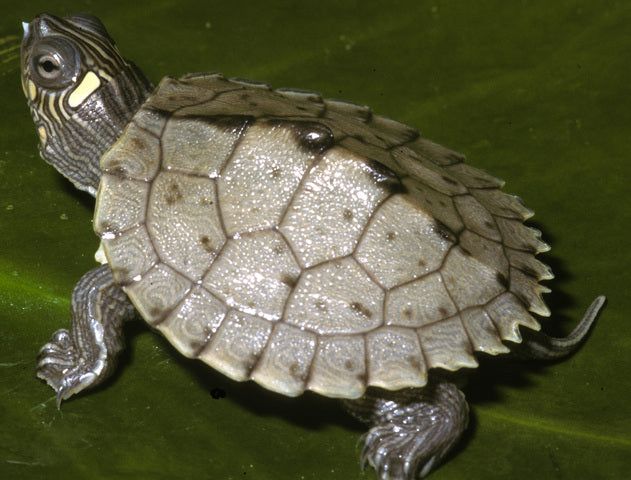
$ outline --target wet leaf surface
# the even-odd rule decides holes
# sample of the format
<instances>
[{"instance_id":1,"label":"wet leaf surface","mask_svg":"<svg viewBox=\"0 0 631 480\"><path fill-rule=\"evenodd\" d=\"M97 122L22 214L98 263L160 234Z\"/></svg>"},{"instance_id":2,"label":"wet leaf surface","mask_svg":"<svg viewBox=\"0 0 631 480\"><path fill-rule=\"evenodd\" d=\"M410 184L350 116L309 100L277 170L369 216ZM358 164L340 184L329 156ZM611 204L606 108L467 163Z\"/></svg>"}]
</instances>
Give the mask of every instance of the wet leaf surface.
<instances>
[{"instance_id":1,"label":"wet leaf surface","mask_svg":"<svg viewBox=\"0 0 631 480\"><path fill-rule=\"evenodd\" d=\"M31 0L5 10L0 21L0 289L0 478L175 478L334 479L375 478L373 472L359 473L357 440L364 428L347 417L336 402L310 394L298 399L286 399L251 384L237 384L195 362L182 359L167 342L138 323L127 328L129 346L120 371L100 389L67 401L58 412L50 389L34 377L34 355L54 330L68 324L69 296L75 282L92 266L97 242L91 228L92 198L77 192L38 157L34 132L20 88L17 56L21 22L44 10L59 14L90 10L104 20L125 56L135 60L152 80L193 71L221 70L228 75L263 80L275 86L301 87L372 106L375 111L418 126L425 136L465 153L471 163L507 180L506 190L520 195L537 213L534 223L554 249L544 256L557 275L547 299L554 316L543 327L556 334L567 333L595 295L605 293L610 302L585 347L569 360L551 366L484 359L466 391L473 408L472 429L448 463L430 477L438 479L489 479L522 478L621 479L631 470L631 350L630 149L629 68L631 7L625 2L567 1L480 2L416 1L227 2L182 0L83 2Z\"/></svg>"}]
</instances>

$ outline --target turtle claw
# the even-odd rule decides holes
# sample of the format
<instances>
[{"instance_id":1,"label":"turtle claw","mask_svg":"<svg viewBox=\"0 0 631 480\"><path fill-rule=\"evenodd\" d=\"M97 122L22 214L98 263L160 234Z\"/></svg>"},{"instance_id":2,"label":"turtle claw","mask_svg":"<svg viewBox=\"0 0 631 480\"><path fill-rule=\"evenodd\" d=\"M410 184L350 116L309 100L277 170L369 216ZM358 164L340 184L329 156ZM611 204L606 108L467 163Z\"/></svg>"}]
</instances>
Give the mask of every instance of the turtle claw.
<instances>
[{"instance_id":1,"label":"turtle claw","mask_svg":"<svg viewBox=\"0 0 631 480\"><path fill-rule=\"evenodd\" d=\"M45 381L55 391L57 407L59 408L62 401L79 392L92 384L96 377L86 364L85 360L78 355L71 336L67 330L63 329L55 332L52 337L50 342L45 344L39 351L36 376Z\"/></svg>"}]
</instances>

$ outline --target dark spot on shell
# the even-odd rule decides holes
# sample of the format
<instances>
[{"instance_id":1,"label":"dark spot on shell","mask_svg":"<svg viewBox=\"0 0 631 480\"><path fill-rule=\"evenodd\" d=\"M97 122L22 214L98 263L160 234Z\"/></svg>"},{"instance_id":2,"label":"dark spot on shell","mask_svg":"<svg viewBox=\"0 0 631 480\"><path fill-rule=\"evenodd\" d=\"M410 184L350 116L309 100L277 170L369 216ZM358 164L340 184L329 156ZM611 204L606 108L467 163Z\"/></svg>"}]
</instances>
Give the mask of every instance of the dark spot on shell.
<instances>
[{"instance_id":1,"label":"dark spot on shell","mask_svg":"<svg viewBox=\"0 0 631 480\"><path fill-rule=\"evenodd\" d=\"M201 197L199 201L199 204L203 206L209 206L213 205L214 202L208 197Z\"/></svg>"},{"instance_id":2,"label":"dark spot on shell","mask_svg":"<svg viewBox=\"0 0 631 480\"><path fill-rule=\"evenodd\" d=\"M349 209L345 209L343 213L343 216L345 220L350 222L351 221L353 220L354 216L353 212Z\"/></svg>"},{"instance_id":3,"label":"dark spot on shell","mask_svg":"<svg viewBox=\"0 0 631 480\"><path fill-rule=\"evenodd\" d=\"M421 358L414 356L410 355L406 357L407 364L408 363L412 368L413 369L419 371L423 370L423 364L420 359Z\"/></svg>"},{"instance_id":4,"label":"dark spot on shell","mask_svg":"<svg viewBox=\"0 0 631 480\"><path fill-rule=\"evenodd\" d=\"M440 200L439 203L440 206L444 208L448 206L447 205L443 200Z\"/></svg>"},{"instance_id":5,"label":"dark spot on shell","mask_svg":"<svg viewBox=\"0 0 631 480\"><path fill-rule=\"evenodd\" d=\"M289 274L283 274L281 277L281 282L288 286L289 288L293 288L296 286L297 282L297 278Z\"/></svg>"},{"instance_id":6,"label":"dark spot on shell","mask_svg":"<svg viewBox=\"0 0 631 480\"><path fill-rule=\"evenodd\" d=\"M427 264L424 259L422 259L422 258L418 260L417 265L420 267L426 267L427 265Z\"/></svg>"},{"instance_id":7,"label":"dark spot on shell","mask_svg":"<svg viewBox=\"0 0 631 480\"><path fill-rule=\"evenodd\" d=\"M183 196L178 184L173 181L167 186L167 193L165 199L168 205L172 205L181 200Z\"/></svg>"},{"instance_id":8,"label":"dark spot on shell","mask_svg":"<svg viewBox=\"0 0 631 480\"><path fill-rule=\"evenodd\" d=\"M445 240L451 242L455 242L457 237L451 229L441 222L437 220L434 226L434 232L439 236Z\"/></svg>"},{"instance_id":9,"label":"dark spot on shell","mask_svg":"<svg viewBox=\"0 0 631 480\"><path fill-rule=\"evenodd\" d=\"M327 304L322 300L317 300L315 303L315 307L319 310L325 312L328 310Z\"/></svg>"},{"instance_id":10,"label":"dark spot on shell","mask_svg":"<svg viewBox=\"0 0 631 480\"><path fill-rule=\"evenodd\" d=\"M396 236L396 232L391 232L393 231L386 233L386 239L389 241L394 241L397 235Z\"/></svg>"},{"instance_id":11,"label":"dark spot on shell","mask_svg":"<svg viewBox=\"0 0 631 480\"><path fill-rule=\"evenodd\" d=\"M273 252L278 255L280 255L284 253L285 252L285 248L283 244L277 243L273 248Z\"/></svg>"},{"instance_id":12,"label":"dark spot on shell","mask_svg":"<svg viewBox=\"0 0 631 480\"><path fill-rule=\"evenodd\" d=\"M276 178L280 178L282 173L282 169L279 167L275 167L270 173L271 177Z\"/></svg>"},{"instance_id":13,"label":"dark spot on shell","mask_svg":"<svg viewBox=\"0 0 631 480\"><path fill-rule=\"evenodd\" d=\"M490 220L489 222L488 220L484 222L484 224L487 228L492 229L494 229L494 225Z\"/></svg>"},{"instance_id":14,"label":"dark spot on shell","mask_svg":"<svg viewBox=\"0 0 631 480\"><path fill-rule=\"evenodd\" d=\"M134 148L140 150L144 150L147 146L145 142L145 141L140 138L136 137L131 138L131 143Z\"/></svg>"},{"instance_id":15,"label":"dark spot on shell","mask_svg":"<svg viewBox=\"0 0 631 480\"><path fill-rule=\"evenodd\" d=\"M159 317L162 313L162 309L159 308L154 306L149 310L149 314L153 317Z\"/></svg>"},{"instance_id":16,"label":"dark spot on shell","mask_svg":"<svg viewBox=\"0 0 631 480\"><path fill-rule=\"evenodd\" d=\"M410 308L407 308L402 311L403 315L406 319L410 320L412 317L413 312L412 311Z\"/></svg>"},{"instance_id":17,"label":"dark spot on shell","mask_svg":"<svg viewBox=\"0 0 631 480\"><path fill-rule=\"evenodd\" d=\"M111 166L105 171L110 174L120 177L124 177L124 178L128 177L128 172L126 168L124 166L117 162L116 163L112 162Z\"/></svg>"},{"instance_id":18,"label":"dark spot on shell","mask_svg":"<svg viewBox=\"0 0 631 480\"><path fill-rule=\"evenodd\" d=\"M367 382L367 375L364 373L359 373L356 377L359 382L363 384L366 384Z\"/></svg>"},{"instance_id":19,"label":"dark spot on shell","mask_svg":"<svg viewBox=\"0 0 631 480\"><path fill-rule=\"evenodd\" d=\"M355 367L353 362L350 360L346 360L344 364L344 367L349 371L353 371Z\"/></svg>"},{"instance_id":20,"label":"dark spot on shell","mask_svg":"<svg viewBox=\"0 0 631 480\"><path fill-rule=\"evenodd\" d=\"M202 235L200 238L200 243L206 252L211 253L215 253L215 250L211 242L210 238L206 235Z\"/></svg>"},{"instance_id":21,"label":"dark spot on shell","mask_svg":"<svg viewBox=\"0 0 631 480\"><path fill-rule=\"evenodd\" d=\"M257 102L251 101L249 101L248 104L250 107L255 108L259 106Z\"/></svg>"},{"instance_id":22,"label":"dark spot on shell","mask_svg":"<svg viewBox=\"0 0 631 480\"><path fill-rule=\"evenodd\" d=\"M446 175L441 175L441 178L446 182L452 185L458 185L458 182Z\"/></svg>"},{"instance_id":23,"label":"dark spot on shell","mask_svg":"<svg viewBox=\"0 0 631 480\"><path fill-rule=\"evenodd\" d=\"M438 310L439 314L443 317L441 318L446 318L448 315L448 310L444 307L439 307Z\"/></svg>"},{"instance_id":24,"label":"dark spot on shell","mask_svg":"<svg viewBox=\"0 0 631 480\"><path fill-rule=\"evenodd\" d=\"M496 280L503 288L508 289L509 287L509 282L506 276L500 272L496 272Z\"/></svg>"},{"instance_id":25,"label":"dark spot on shell","mask_svg":"<svg viewBox=\"0 0 631 480\"><path fill-rule=\"evenodd\" d=\"M291 364L289 368L289 372L291 377L297 380L303 380L304 376L300 370L300 367L298 363L295 362Z\"/></svg>"},{"instance_id":26,"label":"dark spot on shell","mask_svg":"<svg viewBox=\"0 0 631 480\"><path fill-rule=\"evenodd\" d=\"M354 302L350 304L351 309L356 312L367 318L371 318L373 314L372 313L368 308L361 303L357 302Z\"/></svg>"}]
</instances>

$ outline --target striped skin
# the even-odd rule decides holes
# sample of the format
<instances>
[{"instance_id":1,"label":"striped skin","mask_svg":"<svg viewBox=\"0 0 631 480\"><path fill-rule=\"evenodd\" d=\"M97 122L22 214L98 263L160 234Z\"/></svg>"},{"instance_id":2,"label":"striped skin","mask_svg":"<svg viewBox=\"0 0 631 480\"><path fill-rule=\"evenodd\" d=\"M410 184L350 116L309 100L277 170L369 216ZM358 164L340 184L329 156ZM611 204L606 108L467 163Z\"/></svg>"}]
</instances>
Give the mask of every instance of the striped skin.
<instances>
[{"instance_id":1,"label":"striped skin","mask_svg":"<svg viewBox=\"0 0 631 480\"><path fill-rule=\"evenodd\" d=\"M98 19L88 16L75 16L62 19L51 15L41 15L31 22L23 40L21 52L22 72L22 84L40 141L39 147L42 158L52 165L78 188L94 195L100 178L99 158L118 138L130 119L144 101L152 87L137 67L121 57L105 29ZM47 82L38 72L37 62L43 52L58 52L73 76L69 82ZM58 45L67 46L59 50Z\"/></svg>"}]
</instances>

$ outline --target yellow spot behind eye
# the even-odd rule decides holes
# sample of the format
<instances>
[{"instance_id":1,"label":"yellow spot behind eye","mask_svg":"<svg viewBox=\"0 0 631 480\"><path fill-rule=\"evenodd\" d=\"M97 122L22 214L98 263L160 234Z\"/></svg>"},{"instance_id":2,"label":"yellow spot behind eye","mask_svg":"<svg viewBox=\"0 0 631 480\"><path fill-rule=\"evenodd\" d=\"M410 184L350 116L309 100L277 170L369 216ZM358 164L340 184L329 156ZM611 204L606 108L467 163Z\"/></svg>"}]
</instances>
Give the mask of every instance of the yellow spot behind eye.
<instances>
[{"instance_id":1,"label":"yellow spot behind eye","mask_svg":"<svg viewBox=\"0 0 631 480\"><path fill-rule=\"evenodd\" d=\"M98 89L101 83L100 79L93 71L89 71L84 77L79 85L71 93L68 100L70 107L75 108L82 104L96 89Z\"/></svg>"},{"instance_id":2,"label":"yellow spot behind eye","mask_svg":"<svg viewBox=\"0 0 631 480\"><path fill-rule=\"evenodd\" d=\"M45 145L47 140L47 134L45 129L43 126L39 126L37 130L42 145Z\"/></svg>"},{"instance_id":3,"label":"yellow spot behind eye","mask_svg":"<svg viewBox=\"0 0 631 480\"><path fill-rule=\"evenodd\" d=\"M28 96L31 101L34 101L36 97L37 92L35 84L30 80L28 80Z\"/></svg>"}]
</instances>

